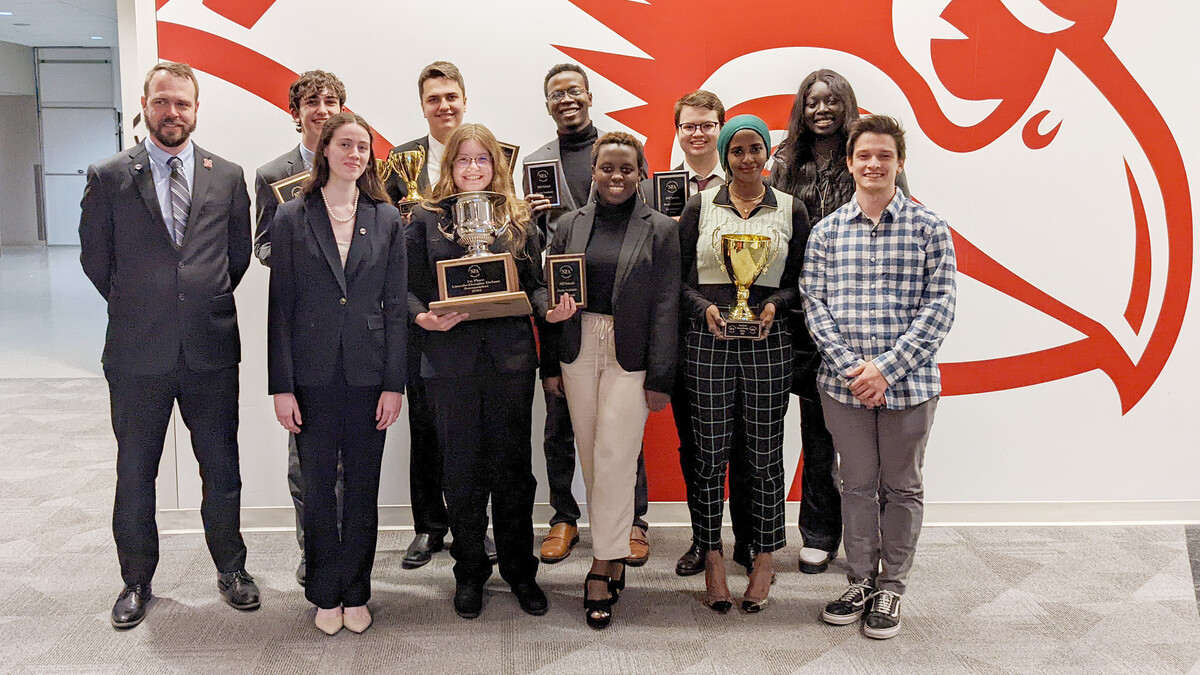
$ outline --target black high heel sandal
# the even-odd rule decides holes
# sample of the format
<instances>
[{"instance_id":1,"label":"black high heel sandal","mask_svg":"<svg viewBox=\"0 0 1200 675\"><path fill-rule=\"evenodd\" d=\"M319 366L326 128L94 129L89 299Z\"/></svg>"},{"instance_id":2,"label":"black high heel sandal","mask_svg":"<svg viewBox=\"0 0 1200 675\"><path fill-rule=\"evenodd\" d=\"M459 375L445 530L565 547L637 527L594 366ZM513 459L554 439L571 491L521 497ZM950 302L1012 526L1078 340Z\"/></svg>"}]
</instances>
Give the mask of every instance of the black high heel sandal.
<instances>
[{"instance_id":1,"label":"black high heel sandal","mask_svg":"<svg viewBox=\"0 0 1200 675\"><path fill-rule=\"evenodd\" d=\"M590 627L598 630L607 628L611 622L612 616L612 606L616 596L600 599L591 599L588 595L588 581L602 581L608 586L613 583L610 577L598 574L590 573L586 575L584 586L584 602L586 623Z\"/></svg>"},{"instance_id":2,"label":"black high heel sandal","mask_svg":"<svg viewBox=\"0 0 1200 675\"><path fill-rule=\"evenodd\" d=\"M619 600L620 594L625 589L625 578L628 565L622 563L621 573L619 578L610 578L608 585L609 592L612 596L612 601L614 604Z\"/></svg>"},{"instance_id":3,"label":"black high heel sandal","mask_svg":"<svg viewBox=\"0 0 1200 675\"><path fill-rule=\"evenodd\" d=\"M716 596L707 590L708 579L707 574L711 566L708 564L706 554L706 591L702 603L712 610L722 614L726 614L732 609L733 605L732 599L727 590L725 594L721 596ZM724 564L723 554L719 549L715 549L720 555L722 568Z\"/></svg>"}]
</instances>

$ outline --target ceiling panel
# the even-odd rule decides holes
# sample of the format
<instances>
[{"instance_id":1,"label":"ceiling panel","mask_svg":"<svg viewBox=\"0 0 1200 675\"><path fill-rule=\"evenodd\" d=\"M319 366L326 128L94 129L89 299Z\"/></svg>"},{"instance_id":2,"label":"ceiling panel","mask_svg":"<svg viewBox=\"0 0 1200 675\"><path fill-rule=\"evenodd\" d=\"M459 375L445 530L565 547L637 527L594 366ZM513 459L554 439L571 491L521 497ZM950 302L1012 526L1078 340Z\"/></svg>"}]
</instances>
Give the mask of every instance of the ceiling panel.
<instances>
[{"instance_id":1,"label":"ceiling panel","mask_svg":"<svg viewBox=\"0 0 1200 675\"><path fill-rule=\"evenodd\" d=\"M116 0L0 0L0 12L12 12L12 16L0 15L0 40L35 47L58 46L117 46ZM100 36L101 40L92 40L91 36Z\"/></svg>"}]
</instances>

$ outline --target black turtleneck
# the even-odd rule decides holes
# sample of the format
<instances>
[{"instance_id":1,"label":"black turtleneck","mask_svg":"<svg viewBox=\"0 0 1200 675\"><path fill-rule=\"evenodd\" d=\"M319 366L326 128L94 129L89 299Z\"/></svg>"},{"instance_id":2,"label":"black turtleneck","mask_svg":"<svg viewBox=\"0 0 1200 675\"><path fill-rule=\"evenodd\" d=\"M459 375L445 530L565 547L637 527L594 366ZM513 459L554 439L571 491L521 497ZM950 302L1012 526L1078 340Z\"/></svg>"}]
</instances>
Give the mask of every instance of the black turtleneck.
<instances>
[{"instance_id":1,"label":"black turtleneck","mask_svg":"<svg viewBox=\"0 0 1200 675\"><path fill-rule=\"evenodd\" d=\"M591 185L591 149L598 137L598 132L590 121L587 126L577 131L560 134L560 154L569 189L577 205L582 207L587 201Z\"/></svg>"},{"instance_id":2,"label":"black turtleneck","mask_svg":"<svg viewBox=\"0 0 1200 675\"><path fill-rule=\"evenodd\" d=\"M612 297L619 256L624 240L625 234L637 197L635 195L621 204L612 205L597 199L594 221L585 251L587 294L587 304L586 311L601 314L612 314Z\"/></svg>"}]
</instances>

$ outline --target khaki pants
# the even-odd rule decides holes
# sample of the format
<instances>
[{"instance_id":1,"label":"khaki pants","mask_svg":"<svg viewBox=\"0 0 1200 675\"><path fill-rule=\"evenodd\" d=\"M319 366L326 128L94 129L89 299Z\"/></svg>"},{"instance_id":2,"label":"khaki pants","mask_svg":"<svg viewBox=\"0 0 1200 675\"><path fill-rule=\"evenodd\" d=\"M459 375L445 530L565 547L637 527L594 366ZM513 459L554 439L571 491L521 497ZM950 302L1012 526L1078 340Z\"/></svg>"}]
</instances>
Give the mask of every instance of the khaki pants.
<instances>
[{"instance_id":1,"label":"khaki pants","mask_svg":"<svg viewBox=\"0 0 1200 675\"><path fill-rule=\"evenodd\" d=\"M600 560L619 560L630 556L629 531L634 515L634 494L637 467L648 410L644 396L645 371L628 372L621 368L616 358L612 316L583 312L580 354L573 363L562 363L562 376L585 484L587 508L593 542L593 556Z\"/></svg>"}]
</instances>

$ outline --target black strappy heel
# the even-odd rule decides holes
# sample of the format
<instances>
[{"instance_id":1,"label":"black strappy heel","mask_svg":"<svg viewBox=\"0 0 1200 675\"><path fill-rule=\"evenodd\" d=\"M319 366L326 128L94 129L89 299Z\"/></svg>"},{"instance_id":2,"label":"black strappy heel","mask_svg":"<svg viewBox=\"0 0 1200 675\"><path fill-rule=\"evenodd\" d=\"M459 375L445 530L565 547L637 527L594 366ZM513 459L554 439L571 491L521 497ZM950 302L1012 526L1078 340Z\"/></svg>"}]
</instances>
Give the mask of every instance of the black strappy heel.
<instances>
[{"instance_id":1,"label":"black strappy heel","mask_svg":"<svg viewBox=\"0 0 1200 675\"><path fill-rule=\"evenodd\" d=\"M588 597L588 581L601 581L611 588L612 581L611 577L592 573L588 573L585 579L584 588L584 602L586 623L590 627L598 630L606 628L610 625L612 617L612 606L616 596L600 599L592 599Z\"/></svg>"},{"instance_id":2,"label":"black strappy heel","mask_svg":"<svg viewBox=\"0 0 1200 675\"><path fill-rule=\"evenodd\" d=\"M612 597L612 601L614 604L619 600L620 594L625 589L625 578L628 565L622 563L621 573L619 578L611 578L608 584L608 588Z\"/></svg>"}]
</instances>

